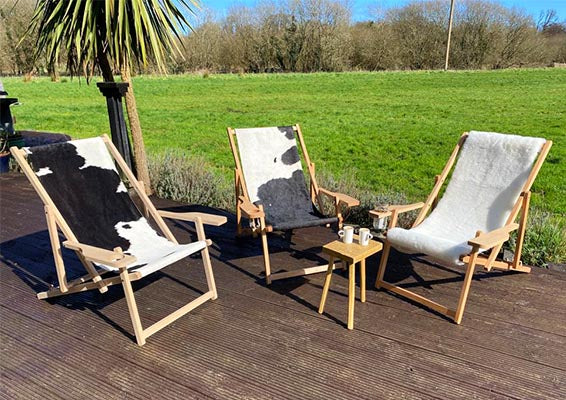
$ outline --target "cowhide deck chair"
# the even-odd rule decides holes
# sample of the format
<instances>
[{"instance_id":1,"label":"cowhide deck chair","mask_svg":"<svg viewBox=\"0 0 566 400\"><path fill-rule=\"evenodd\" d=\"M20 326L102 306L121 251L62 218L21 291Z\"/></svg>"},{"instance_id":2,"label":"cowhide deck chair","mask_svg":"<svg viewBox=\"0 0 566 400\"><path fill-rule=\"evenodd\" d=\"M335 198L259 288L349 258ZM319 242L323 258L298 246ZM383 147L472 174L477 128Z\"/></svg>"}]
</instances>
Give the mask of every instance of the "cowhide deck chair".
<instances>
[{"instance_id":1,"label":"cowhide deck chair","mask_svg":"<svg viewBox=\"0 0 566 400\"><path fill-rule=\"evenodd\" d=\"M328 266L319 266L275 273L271 273L267 235L269 231L289 231L299 228L328 225L336 223L338 227L342 226L342 207L351 207L359 205L359 201L349 196L327 190L318 186L315 175L315 165L310 160L299 125L292 126L238 129L227 128L229 139L235 162L235 185L237 228L237 235L261 235L267 284L274 280L326 271ZM328 197L334 204L335 215L329 217L323 216L323 195ZM310 196L308 191L297 145L297 136L310 178ZM242 227L242 216L250 220L250 227Z\"/></svg>"},{"instance_id":2,"label":"cowhide deck chair","mask_svg":"<svg viewBox=\"0 0 566 400\"><path fill-rule=\"evenodd\" d=\"M532 185L553 143L544 139L503 134L471 131L463 134L442 172L436 179L435 186L425 203L390 206L388 211L370 211L373 217L390 217L389 227L376 282L376 288L382 287L426 306L454 320L457 324L461 322L475 266L482 265L489 272L492 268L510 271L530 272L530 268L521 264L521 256ZM451 309L400 287L384 281L384 274L391 246L405 253L423 254L450 265L467 267L456 309ZM518 234L513 261L497 261L496 257L504 244L516 229ZM396 228L398 214L416 209L421 209L411 229ZM442 187L459 153L458 159L450 180L442 197L435 207ZM521 212L518 224L514 222Z\"/></svg>"},{"instance_id":3,"label":"cowhide deck chair","mask_svg":"<svg viewBox=\"0 0 566 400\"><path fill-rule=\"evenodd\" d=\"M47 222L59 285L37 295L40 300L62 295L96 289L103 293L112 285L122 283L137 342L141 347L148 337L208 300L218 298L207 246L212 243L204 235L203 224L221 225L227 221L225 217L196 213L177 213L157 210L146 195L141 182L137 180L108 137L99 137L41 146L25 149L11 148L12 153L44 203ZM201 252L209 291L145 329L142 326L131 283L157 271L196 252ZM198 241L182 245L178 243L165 223L163 217L195 222ZM62 246L74 250L88 272L85 276L71 281L67 279L58 229L66 239ZM146 215L150 215L163 234L156 233L134 203L115 166L115 162L140 198ZM104 278L100 275L113 272L120 274Z\"/></svg>"}]
</instances>

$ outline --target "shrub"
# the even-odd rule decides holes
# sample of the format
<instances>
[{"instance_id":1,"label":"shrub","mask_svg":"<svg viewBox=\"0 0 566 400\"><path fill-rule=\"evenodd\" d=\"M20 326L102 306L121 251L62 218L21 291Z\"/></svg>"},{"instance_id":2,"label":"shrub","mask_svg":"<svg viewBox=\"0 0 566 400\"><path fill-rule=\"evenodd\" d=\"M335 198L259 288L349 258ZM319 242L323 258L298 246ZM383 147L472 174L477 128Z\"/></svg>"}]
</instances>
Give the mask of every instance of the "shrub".
<instances>
[{"instance_id":1,"label":"shrub","mask_svg":"<svg viewBox=\"0 0 566 400\"><path fill-rule=\"evenodd\" d=\"M352 209L347 213L343 214L346 222L367 227L371 226L373 222L369 215L369 211L374 209L380 205L405 204L409 203L405 195L401 193L389 192L377 193L371 190L362 188L357 185L358 179L352 174L342 176L337 179L333 176L327 173L320 173L317 177L317 181L320 186L332 191L343 193L353 197L360 201L360 206ZM409 229L417 215L418 211L413 211L399 215L398 226ZM325 204L325 212L330 213L333 207L330 203Z\"/></svg>"},{"instance_id":2,"label":"shrub","mask_svg":"<svg viewBox=\"0 0 566 400\"><path fill-rule=\"evenodd\" d=\"M232 183L217 171L201 157L182 153L178 151L168 151L164 153L149 155L149 173L157 196L191 204L197 204L225 209L234 212L233 190ZM566 263L566 218L548 213L531 207L522 255L523 264L542 267L547 267L549 263ZM405 194L392 192L380 193L358 186L355 174L347 174L337 178L327 173L320 173L317 177L318 184L326 189L347 194L360 200L360 206L355 208L344 214L346 222L368 227L373 224L368 212L379 205L390 204L409 204ZM410 228L419 210L400 214L398 226ZM324 203L325 213L333 213L333 205L329 201ZM516 237L512 236L506 248L511 250L515 249Z\"/></svg>"},{"instance_id":3,"label":"shrub","mask_svg":"<svg viewBox=\"0 0 566 400\"><path fill-rule=\"evenodd\" d=\"M226 209L233 209L233 190L224 177L217 173L203 158L182 153L178 151L168 151L164 153L150 155L148 162L150 177L155 192L157 196L191 204L198 204Z\"/></svg>"},{"instance_id":4,"label":"shrub","mask_svg":"<svg viewBox=\"0 0 566 400\"><path fill-rule=\"evenodd\" d=\"M536 208L531 208L528 218L527 225L522 254L522 260L525 265L547 267L549 263L566 263L566 217L554 215ZM516 235L513 235L509 243L509 248L514 250L516 243Z\"/></svg>"}]
</instances>

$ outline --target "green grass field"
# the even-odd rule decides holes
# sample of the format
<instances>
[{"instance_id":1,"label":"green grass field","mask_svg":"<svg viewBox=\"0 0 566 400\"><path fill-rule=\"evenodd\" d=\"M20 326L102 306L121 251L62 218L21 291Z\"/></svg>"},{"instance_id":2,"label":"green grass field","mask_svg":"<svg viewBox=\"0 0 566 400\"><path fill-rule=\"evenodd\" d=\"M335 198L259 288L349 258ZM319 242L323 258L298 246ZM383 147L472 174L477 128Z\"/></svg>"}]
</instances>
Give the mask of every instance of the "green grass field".
<instances>
[{"instance_id":1,"label":"green grass field","mask_svg":"<svg viewBox=\"0 0 566 400\"><path fill-rule=\"evenodd\" d=\"M522 70L442 72L411 72L232 75L149 77L137 77L134 82L139 111L147 147L151 153L173 148L203 156L230 180L233 166L225 128L276 125L301 123L310 154L319 171L326 170L338 177L354 175L360 187L379 192L402 192L412 201L424 200L433 185L434 176L440 172L460 134L468 130L484 130L545 137L555 142L550 155L534 187L536 206L556 214L566 214L566 69ZM18 97L23 106L13 109L19 129L49 130L67 133L74 137L87 137L109 132L105 102L94 84L87 85L84 79L53 83L44 78L25 83L19 78L3 78L4 84L11 96Z\"/></svg>"}]
</instances>

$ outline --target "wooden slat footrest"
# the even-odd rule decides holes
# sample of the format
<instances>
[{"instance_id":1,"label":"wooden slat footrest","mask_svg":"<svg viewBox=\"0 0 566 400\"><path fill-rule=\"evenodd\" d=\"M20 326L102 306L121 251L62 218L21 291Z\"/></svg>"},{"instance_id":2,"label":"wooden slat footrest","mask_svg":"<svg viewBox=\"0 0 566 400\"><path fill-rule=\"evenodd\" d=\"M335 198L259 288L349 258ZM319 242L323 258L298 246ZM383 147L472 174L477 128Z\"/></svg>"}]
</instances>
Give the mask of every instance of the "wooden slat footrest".
<instances>
[{"instance_id":1,"label":"wooden slat footrest","mask_svg":"<svg viewBox=\"0 0 566 400\"><path fill-rule=\"evenodd\" d=\"M380 281L375 287L381 287L421 304L422 304L442 314L454 319L456 314L456 311L449 308L426 298L422 296L403 288L391 284L384 281Z\"/></svg>"},{"instance_id":2,"label":"wooden slat footrest","mask_svg":"<svg viewBox=\"0 0 566 400\"><path fill-rule=\"evenodd\" d=\"M272 281L282 279L293 277L308 275L316 273L325 272L328 270L328 264L317 266L314 267L302 268L297 270L281 272L272 274L269 277ZM336 262L332 270L340 269L344 269L345 267L344 263L339 263L342 265L336 266Z\"/></svg>"},{"instance_id":3,"label":"wooden slat footrest","mask_svg":"<svg viewBox=\"0 0 566 400\"><path fill-rule=\"evenodd\" d=\"M189 303L182 307L143 330L143 338L145 339L168 325L180 318L186 314L204 303L209 300L214 299L214 294L212 291L208 291Z\"/></svg>"}]
</instances>

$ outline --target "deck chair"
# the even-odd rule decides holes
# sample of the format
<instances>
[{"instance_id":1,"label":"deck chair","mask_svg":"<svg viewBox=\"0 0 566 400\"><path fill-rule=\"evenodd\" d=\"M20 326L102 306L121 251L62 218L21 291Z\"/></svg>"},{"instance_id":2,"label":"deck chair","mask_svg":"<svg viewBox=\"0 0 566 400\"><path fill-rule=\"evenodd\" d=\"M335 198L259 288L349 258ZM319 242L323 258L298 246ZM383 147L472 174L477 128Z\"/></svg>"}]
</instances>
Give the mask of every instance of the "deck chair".
<instances>
[{"instance_id":1,"label":"deck chair","mask_svg":"<svg viewBox=\"0 0 566 400\"><path fill-rule=\"evenodd\" d=\"M310 161L299 124L291 126L241 129L226 128L235 162L235 186L237 229L237 235L261 235L267 285L274 280L326 271L328 266L319 266L276 273L271 273L267 236L267 232L280 231L289 232L293 229L334 224L341 228L343 220L341 209L359 205L359 201L349 196L327 190L318 186L315 175L315 164ZM334 215L329 217L323 215L323 196L329 198L334 204ZM297 143L298 138L310 179L310 196L308 191ZM243 227L242 217L247 218L251 227Z\"/></svg>"},{"instance_id":2,"label":"deck chair","mask_svg":"<svg viewBox=\"0 0 566 400\"><path fill-rule=\"evenodd\" d=\"M521 255L531 194L530 189L553 143L544 139L494 133L472 131L462 135L441 174L436 177L436 182L432 191L425 203L391 206L385 211L370 211L370 215L376 218L390 217L385 243L375 286L386 289L424 305L454 320L457 324L461 323L475 266L482 265L488 272L493 268L509 271L530 272L530 268L521 264ZM384 275L391 246L402 252L427 255L441 262L454 266L467 266L456 309L451 309L400 287L384 281ZM497 261L496 256L515 229L518 233L513 261ZM421 209L411 229L396 228L398 214L417 209ZM437 202L441 190L455 162L454 170L442 198ZM521 212L519 223L514 222Z\"/></svg>"},{"instance_id":3,"label":"deck chair","mask_svg":"<svg viewBox=\"0 0 566 400\"><path fill-rule=\"evenodd\" d=\"M211 242L205 237L203 224L220 225L226 222L225 217L196 213L177 213L157 210L145 193L142 182L138 181L108 137L105 136L21 149L12 146L11 152L43 202L59 285L36 295L40 299L97 289L103 294L111 285L122 283L138 346L143 345L148 337L208 300L217 298L217 294L208 249ZM141 322L131 282L141 279L177 261L197 252L201 253L208 286L208 291L161 320L144 329ZM187 244L178 244L162 217L195 222L198 241ZM85 276L68 281L61 246L74 250L88 272ZM132 199L116 167L115 162L140 199L144 210L143 215ZM151 216L161 233L153 229L144 216ZM60 244L59 229L66 240ZM108 278L102 276L112 272Z\"/></svg>"}]
</instances>

